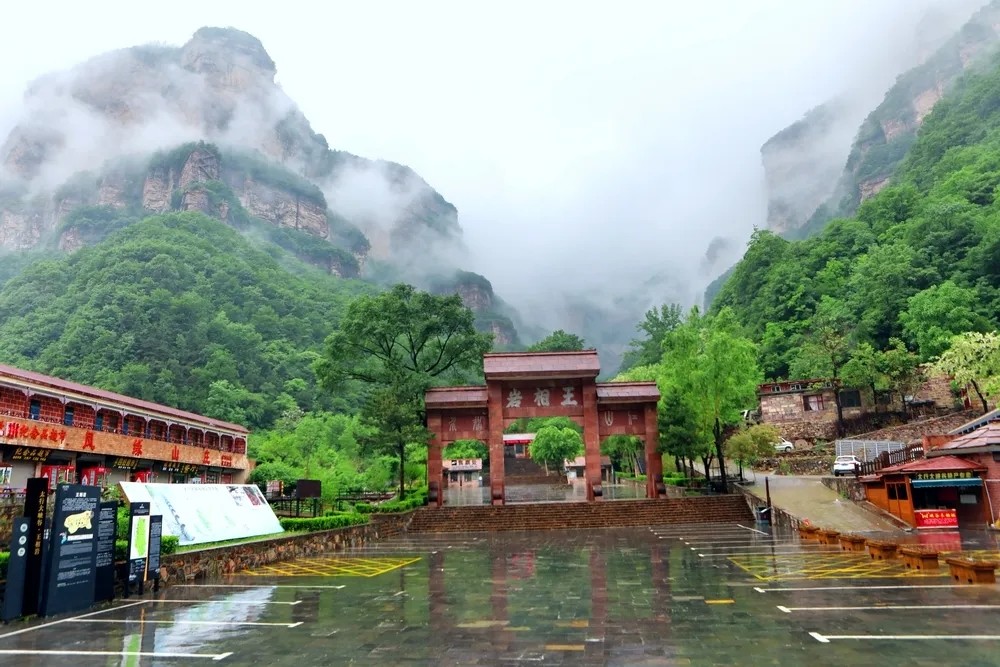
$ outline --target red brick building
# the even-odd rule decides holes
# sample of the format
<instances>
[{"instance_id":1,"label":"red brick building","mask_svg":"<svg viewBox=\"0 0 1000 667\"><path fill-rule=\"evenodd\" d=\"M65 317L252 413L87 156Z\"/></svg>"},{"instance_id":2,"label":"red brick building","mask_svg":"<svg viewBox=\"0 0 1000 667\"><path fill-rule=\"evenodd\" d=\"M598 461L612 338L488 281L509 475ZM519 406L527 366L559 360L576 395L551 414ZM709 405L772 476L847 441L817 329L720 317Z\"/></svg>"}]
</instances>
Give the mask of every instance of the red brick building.
<instances>
[{"instance_id":1,"label":"red brick building","mask_svg":"<svg viewBox=\"0 0 1000 667\"><path fill-rule=\"evenodd\" d=\"M44 476L55 482L68 481L106 486L128 480L166 482L243 483L253 466L246 453L248 431L245 427L33 372L0 365L0 488L23 489L29 477Z\"/></svg>"},{"instance_id":2,"label":"red brick building","mask_svg":"<svg viewBox=\"0 0 1000 667\"><path fill-rule=\"evenodd\" d=\"M662 459L658 451L657 404L660 394L654 382L619 383L596 383L601 368L596 350L575 352L488 354L484 356L485 386L434 388L424 395L428 428L432 434L428 447L428 486L432 505L443 503L442 449L451 442L464 439L485 441L489 448L490 496L493 504L503 504L505 500L504 464L504 429L516 420L522 418L566 416L582 425L585 454L585 473L588 500L602 499L600 441L607 436L621 434L638 436L644 440L647 471L647 497L658 497L664 493L662 481Z\"/></svg>"}]
</instances>

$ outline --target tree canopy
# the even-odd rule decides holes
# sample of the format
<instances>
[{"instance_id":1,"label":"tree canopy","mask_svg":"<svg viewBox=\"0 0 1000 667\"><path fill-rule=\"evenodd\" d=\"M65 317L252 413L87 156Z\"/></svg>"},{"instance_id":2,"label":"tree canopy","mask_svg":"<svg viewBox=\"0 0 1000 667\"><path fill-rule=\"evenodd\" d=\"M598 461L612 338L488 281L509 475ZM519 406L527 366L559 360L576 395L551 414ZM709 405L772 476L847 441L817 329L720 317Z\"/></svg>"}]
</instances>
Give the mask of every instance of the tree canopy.
<instances>
[{"instance_id":1,"label":"tree canopy","mask_svg":"<svg viewBox=\"0 0 1000 667\"><path fill-rule=\"evenodd\" d=\"M550 352L573 351L580 351L585 349L585 341L579 336L560 329L553 332L541 340L527 347L527 351L532 352Z\"/></svg>"}]
</instances>

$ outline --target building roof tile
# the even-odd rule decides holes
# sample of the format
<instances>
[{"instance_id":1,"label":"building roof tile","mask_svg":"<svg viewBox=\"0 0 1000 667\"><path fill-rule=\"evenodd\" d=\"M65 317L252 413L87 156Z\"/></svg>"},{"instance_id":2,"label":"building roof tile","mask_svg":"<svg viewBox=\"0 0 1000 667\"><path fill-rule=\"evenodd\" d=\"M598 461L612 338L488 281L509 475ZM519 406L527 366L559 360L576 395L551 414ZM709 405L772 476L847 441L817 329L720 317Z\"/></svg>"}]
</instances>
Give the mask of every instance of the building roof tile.
<instances>
[{"instance_id":1,"label":"building roof tile","mask_svg":"<svg viewBox=\"0 0 1000 667\"><path fill-rule=\"evenodd\" d=\"M466 407L487 407L487 388L484 386L474 387L443 387L429 389L425 394L425 407L431 409L445 407L449 408Z\"/></svg>"},{"instance_id":2,"label":"building roof tile","mask_svg":"<svg viewBox=\"0 0 1000 667\"><path fill-rule=\"evenodd\" d=\"M654 402L659 400L660 393L655 382L611 382L611 383L597 383L597 393L598 401L602 403L621 403Z\"/></svg>"},{"instance_id":3,"label":"building roof tile","mask_svg":"<svg viewBox=\"0 0 1000 667\"><path fill-rule=\"evenodd\" d=\"M487 379L533 378L549 377L554 378L577 378L596 377L600 371L600 365L596 349L570 352L500 353L484 354L484 373Z\"/></svg>"},{"instance_id":4,"label":"building roof tile","mask_svg":"<svg viewBox=\"0 0 1000 667\"><path fill-rule=\"evenodd\" d=\"M249 432L245 426L216 419L116 393L38 373L0 364L0 382L6 380L15 385L24 384L43 392L47 390L57 394L73 394L99 402L110 403L123 408L149 413L153 416L173 417L222 430L232 431L238 434L245 434Z\"/></svg>"},{"instance_id":5,"label":"building roof tile","mask_svg":"<svg viewBox=\"0 0 1000 667\"><path fill-rule=\"evenodd\" d=\"M892 473L933 472L970 471L986 469L985 467L955 456L940 456L940 457L920 459L883 468L878 471L879 474Z\"/></svg>"}]
</instances>

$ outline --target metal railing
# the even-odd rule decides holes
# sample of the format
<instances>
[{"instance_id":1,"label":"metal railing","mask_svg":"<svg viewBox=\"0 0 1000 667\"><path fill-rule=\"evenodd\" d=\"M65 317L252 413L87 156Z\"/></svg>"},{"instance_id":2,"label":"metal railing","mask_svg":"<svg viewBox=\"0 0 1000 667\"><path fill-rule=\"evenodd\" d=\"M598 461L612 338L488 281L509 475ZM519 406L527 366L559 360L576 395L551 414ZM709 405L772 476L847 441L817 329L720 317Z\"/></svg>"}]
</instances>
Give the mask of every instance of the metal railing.
<instances>
[{"instance_id":1,"label":"metal railing","mask_svg":"<svg viewBox=\"0 0 1000 667\"><path fill-rule=\"evenodd\" d=\"M917 444L891 451L884 451L879 456L872 460L863 462L856 470L856 476L868 475L873 474L884 468L924 458L924 453L922 445Z\"/></svg>"}]
</instances>

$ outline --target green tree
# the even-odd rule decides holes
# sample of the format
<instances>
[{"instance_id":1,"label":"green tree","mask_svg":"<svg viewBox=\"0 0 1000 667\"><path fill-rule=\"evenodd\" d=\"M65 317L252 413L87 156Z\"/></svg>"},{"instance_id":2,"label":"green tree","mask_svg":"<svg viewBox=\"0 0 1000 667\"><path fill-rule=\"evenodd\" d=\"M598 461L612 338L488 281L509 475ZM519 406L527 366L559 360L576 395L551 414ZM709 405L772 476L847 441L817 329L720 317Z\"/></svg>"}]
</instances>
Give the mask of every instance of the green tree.
<instances>
[{"instance_id":1,"label":"green tree","mask_svg":"<svg viewBox=\"0 0 1000 667\"><path fill-rule=\"evenodd\" d=\"M622 361L621 367L624 371L633 367L654 364L660 361L663 353L662 346L665 336L679 326L683 319L683 313L680 306L676 304L664 304L646 311L643 319L635 328L645 336L631 341Z\"/></svg>"},{"instance_id":2,"label":"green tree","mask_svg":"<svg viewBox=\"0 0 1000 667\"><path fill-rule=\"evenodd\" d=\"M953 336L968 331L984 332L993 329L990 321L979 312L980 300L974 289L960 286L950 279L921 291L909 298L907 310L900 315L904 336L918 348L921 359L926 361L939 356L947 349Z\"/></svg>"},{"instance_id":3,"label":"green tree","mask_svg":"<svg viewBox=\"0 0 1000 667\"><path fill-rule=\"evenodd\" d=\"M400 382L376 387L369 393L361 412L361 424L370 430L360 438L360 443L367 453L379 455L391 455L395 457L399 484L399 499L405 498L407 446L413 443L426 443L430 434L422 422L423 401L421 393L415 390L415 386Z\"/></svg>"},{"instance_id":4,"label":"green tree","mask_svg":"<svg viewBox=\"0 0 1000 667\"><path fill-rule=\"evenodd\" d=\"M560 329L553 332L541 340L527 347L527 352L549 352L580 351L585 349L585 342L579 335L572 334Z\"/></svg>"},{"instance_id":5,"label":"green tree","mask_svg":"<svg viewBox=\"0 0 1000 667\"><path fill-rule=\"evenodd\" d=\"M488 459L488 449L486 444L479 440L456 440L443 449L443 457L449 459Z\"/></svg>"},{"instance_id":6,"label":"green tree","mask_svg":"<svg viewBox=\"0 0 1000 667\"><path fill-rule=\"evenodd\" d=\"M780 433L775 426L768 424L759 424L742 428L728 438L725 443L726 456L739 463L741 476L744 464L753 465L762 458L772 457L775 453L774 445L781 439Z\"/></svg>"},{"instance_id":7,"label":"green tree","mask_svg":"<svg viewBox=\"0 0 1000 667\"><path fill-rule=\"evenodd\" d=\"M423 393L436 379L477 367L490 347L493 337L475 331L473 313L463 305L458 295L439 296L415 290L412 286L400 284L382 294L361 296L350 303L337 331L327 338L325 356L316 363L315 370L323 386L332 391L352 382L364 383L368 392L362 412L362 422L373 431L363 442L369 452L384 453L391 452L397 456L401 499L405 489L406 445L411 442L425 442L428 435L423 423Z\"/></svg>"},{"instance_id":8,"label":"green tree","mask_svg":"<svg viewBox=\"0 0 1000 667\"><path fill-rule=\"evenodd\" d=\"M572 459L580 455L583 451L583 441L581 435L573 429L549 426L545 426L538 430L530 446L530 455L533 460L543 463L548 471L549 465L557 470L561 470L566 459Z\"/></svg>"},{"instance_id":9,"label":"green tree","mask_svg":"<svg viewBox=\"0 0 1000 667\"><path fill-rule=\"evenodd\" d=\"M810 324L808 332L801 344L800 351L791 364L790 371L794 377L803 379L828 378L834 383L834 393L837 416L837 427L838 435L842 435L844 430L842 403L840 397L840 376L843 368L850 358L850 353L855 343L854 332L854 323L849 312L843 303L830 297L823 297Z\"/></svg>"},{"instance_id":10,"label":"green tree","mask_svg":"<svg viewBox=\"0 0 1000 667\"><path fill-rule=\"evenodd\" d=\"M952 337L950 346L932 366L934 370L950 375L961 386L972 386L980 401L984 413L989 410L988 399L995 397L1000 390L1000 336L995 332L982 333L968 332Z\"/></svg>"},{"instance_id":11,"label":"green tree","mask_svg":"<svg viewBox=\"0 0 1000 667\"><path fill-rule=\"evenodd\" d=\"M611 435L601 443L601 454L608 456L620 471L627 464L634 474L638 474L637 458L645 448L642 440L636 436L622 435Z\"/></svg>"}]
</instances>

